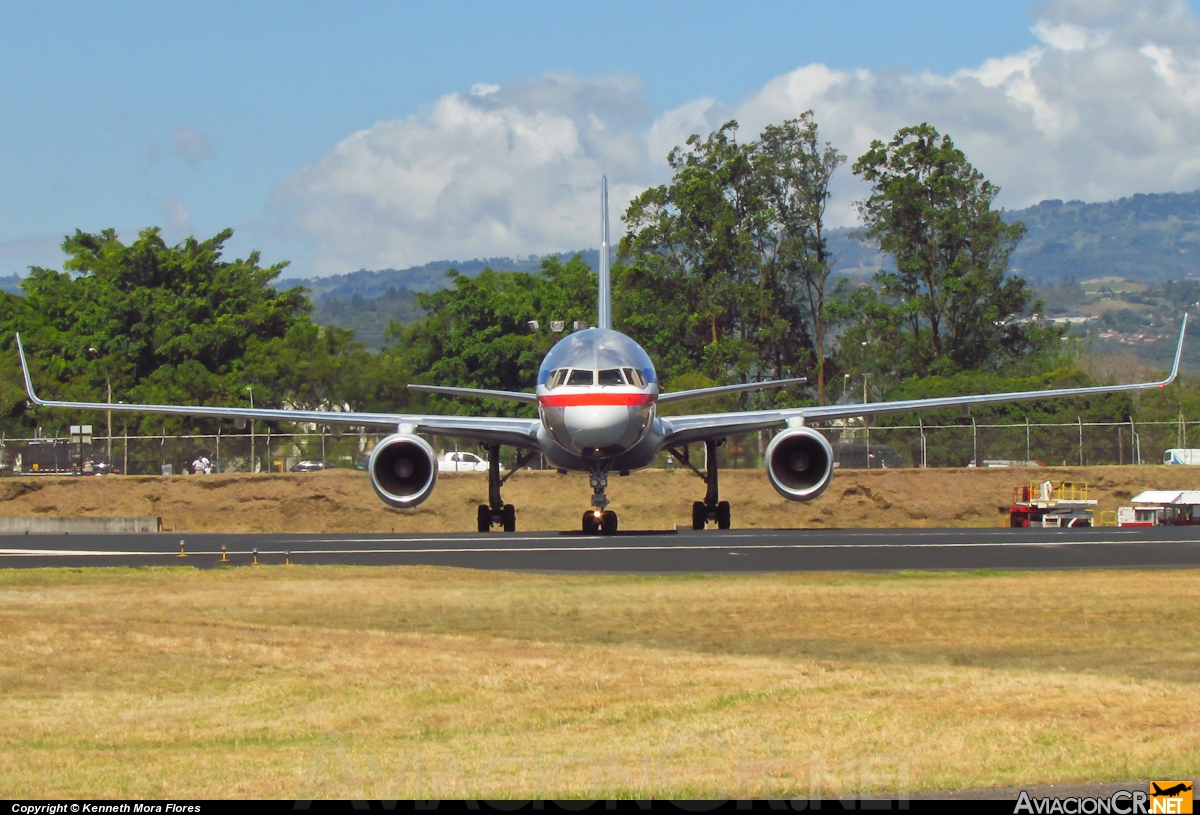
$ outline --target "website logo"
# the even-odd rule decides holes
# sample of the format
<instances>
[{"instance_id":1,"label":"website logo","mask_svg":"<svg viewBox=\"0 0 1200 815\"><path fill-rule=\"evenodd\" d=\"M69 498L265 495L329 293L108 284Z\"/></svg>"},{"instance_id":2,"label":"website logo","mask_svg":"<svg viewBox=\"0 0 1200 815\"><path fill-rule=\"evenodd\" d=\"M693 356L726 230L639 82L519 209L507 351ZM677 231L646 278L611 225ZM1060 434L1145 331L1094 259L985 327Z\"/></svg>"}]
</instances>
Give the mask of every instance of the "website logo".
<instances>
[{"instance_id":1,"label":"website logo","mask_svg":"<svg viewBox=\"0 0 1200 815\"><path fill-rule=\"evenodd\" d=\"M1149 812L1153 815L1190 815L1193 811L1194 794L1192 782L1178 781L1153 781L1150 786L1149 795Z\"/></svg>"}]
</instances>

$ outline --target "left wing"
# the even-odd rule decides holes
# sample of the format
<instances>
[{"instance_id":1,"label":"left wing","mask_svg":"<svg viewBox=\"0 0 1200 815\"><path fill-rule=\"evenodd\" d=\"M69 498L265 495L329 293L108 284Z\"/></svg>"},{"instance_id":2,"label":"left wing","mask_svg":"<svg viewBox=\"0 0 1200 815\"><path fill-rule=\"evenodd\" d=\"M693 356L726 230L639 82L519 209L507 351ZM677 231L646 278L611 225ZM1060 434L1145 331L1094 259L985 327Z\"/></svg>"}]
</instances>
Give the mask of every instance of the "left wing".
<instances>
[{"instance_id":1,"label":"left wing","mask_svg":"<svg viewBox=\"0 0 1200 815\"><path fill-rule=\"evenodd\" d=\"M169 405L134 404L45 400L36 397L19 333L16 338L27 392L30 400L38 406L76 410L158 414L180 416L338 425L384 427L395 429L405 425L430 434L462 438L489 444L502 444L531 449L537 449L536 435L539 420L517 418L351 412Z\"/></svg>"},{"instance_id":2,"label":"left wing","mask_svg":"<svg viewBox=\"0 0 1200 815\"><path fill-rule=\"evenodd\" d=\"M487 389L415 384L408 384L407 388L415 391L462 397L487 398L506 400L535 405L538 403L537 396L531 393Z\"/></svg>"},{"instance_id":3,"label":"left wing","mask_svg":"<svg viewBox=\"0 0 1200 815\"><path fill-rule=\"evenodd\" d=\"M825 420L997 403L1133 391L1165 387L1177 378L1188 320L1185 313L1171 372L1164 380L1142 383L934 398L873 403L806 407L802 408L666 417L661 418L666 434L664 446L683 444L762 430L782 428L790 422L812 420Z\"/></svg>"},{"instance_id":4,"label":"left wing","mask_svg":"<svg viewBox=\"0 0 1200 815\"><path fill-rule=\"evenodd\" d=\"M751 392L784 387L807 382L807 378L789 378L791 379L773 380L672 392L660 393L657 398L657 403L661 405L673 402L736 393Z\"/></svg>"}]
</instances>

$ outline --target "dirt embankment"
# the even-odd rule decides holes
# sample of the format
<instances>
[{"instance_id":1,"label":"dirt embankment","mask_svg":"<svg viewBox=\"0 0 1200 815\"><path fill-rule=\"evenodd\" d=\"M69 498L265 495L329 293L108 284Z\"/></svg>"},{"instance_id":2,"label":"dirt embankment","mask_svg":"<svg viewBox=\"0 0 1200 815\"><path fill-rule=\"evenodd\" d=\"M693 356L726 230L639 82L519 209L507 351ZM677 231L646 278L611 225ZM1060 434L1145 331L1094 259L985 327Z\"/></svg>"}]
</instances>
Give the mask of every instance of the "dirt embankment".
<instances>
[{"instance_id":1,"label":"dirt embankment","mask_svg":"<svg viewBox=\"0 0 1200 815\"><path fill-rule=\"evenodd\" d=\"M431 498L419 507L404 511L390 509L376 498L365 473L339 470L308 474L262 475L59 477L7 478L0 482L0 516L160 516L168 529L198 532L442 532L474 530L477 504L486 500L487 484L485 474L442 474ZM1149 466L1106 467L972 470L963 469L852 471L838 472L824 495L809 504L788 503L776 494L762 471L722 471L722 498L732 502L735 528L999 526L1004 518L996 508L1008 504L1015 486L1028 481L1087 481L1100 509L1114 509L1142 489L1200 489L1200 468ZM689 526L691 502L704 496L704 484L692 474L681 471L646 470L625 478L611 477L608 493L625 529L665 529ZM504 498L517 506L519 531L574 529L591 493L585 475L530 471L516 474L504 487Z\"/></svg>"}]
</instances>

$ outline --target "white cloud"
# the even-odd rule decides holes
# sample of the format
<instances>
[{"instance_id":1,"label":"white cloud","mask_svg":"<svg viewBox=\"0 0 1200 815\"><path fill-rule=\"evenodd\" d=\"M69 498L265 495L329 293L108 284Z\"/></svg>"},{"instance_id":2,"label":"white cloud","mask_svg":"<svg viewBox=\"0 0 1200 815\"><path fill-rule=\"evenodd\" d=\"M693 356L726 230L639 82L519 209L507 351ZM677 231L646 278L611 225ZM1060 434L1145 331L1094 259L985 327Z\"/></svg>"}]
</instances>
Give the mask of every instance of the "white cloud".
<instances>
[{"instance_id":1,"label":"white cloud","mask_svg":"<svg viewBox=\"0 0 1200 815\"><path fill-rule=\"evenodd\" d=\"M169 139L173 152L183 161L193 167L212 157L214 153L212 141L206 134L191 126L178 127L170 133Z\"/></svg>"},{"instance_id":2,"label":"white cloud","mask_svg":"<svg viewBox=\"0 0 1200 815\"><path fill-rule=\"evenodd\" d=\"M166 220L163 229L163 237L165 241L171 244L177 243L192 234L191 219L191 214L188 208L180 201L173 197L167 197L162 206L162 211Z\"/></svg>"},{"instance_id":3,"label":"white cloud","mask_svg":"<svg viewBox=\"0 0 1200 815\"><path fill-rule=\"evenodd\" d=\"M351 136L278 187L275 200L290 212L291 223L314 244L316 274L361 267L404 266L434 259L523 254L598 244L597 189L600 174L609 174L614 215L645 186L666 180L665 154L692 133L707 134L731 117L740 121L742 139L752 139L765 126L813 109L823 134L853 160L875 139L887 140L900 127L926 121L951 136L977 167L1002 188L1000 203L1013 209L1048 198L1103 200L1133 193L1197 189L1200 179L1200 25L1182 0L1057 0L1039 8L1034 47L947 76L899 70L844 72L813 63L772 79L735 106L702 97L651 118L634 78L551 76L507 88L480 83L466 94L445 95L419 116L377 124ZM866 192L846 167L837 177L829 214L834 223L854 224L853 202Z\"/></svg>"},{"instance_id":4,"label":"white cloud","mask_svg":"<svg viewBox=\"0 0 1200 815\"><path fill-rule=\"evenodd\" d=\"M591 80L555 75L510 88L444 96L419 117L379 123L344 140L332 152L297 172L278 188L276 198L316 245L315 273L340 272L352 267L404 266L433 260L523 254L599 244L599 179L607 172L615 208L639 192L649 174L645 143L635 124L649 118L638 96L639 82L626 76Z\"/></svg>"},{"instance_id":5,"label":"white cloud","mask_svg":"<svg viewBox=\"0 0 1200 815\"><path fill-rule=\"evenodd\" d=\"M972 162L1003 189L998 203L1014 209L1048 198L1105 200L1135 193L1190 190L1200 187L1200 28L1185 3L1160 0L1134 2L1057 2L1043 6L1033 30L1041 44L948 76L883 71L836 74L811 65L774 79L731 111L748 134L766 125L812 107L824 135L854 160L875 139L887 140L900 127L925 121L951 136ZM845 224L853 223L852 201L864 194L865 188L846 172L838 177L830 215Z\"/></svg>"}]
</instances>

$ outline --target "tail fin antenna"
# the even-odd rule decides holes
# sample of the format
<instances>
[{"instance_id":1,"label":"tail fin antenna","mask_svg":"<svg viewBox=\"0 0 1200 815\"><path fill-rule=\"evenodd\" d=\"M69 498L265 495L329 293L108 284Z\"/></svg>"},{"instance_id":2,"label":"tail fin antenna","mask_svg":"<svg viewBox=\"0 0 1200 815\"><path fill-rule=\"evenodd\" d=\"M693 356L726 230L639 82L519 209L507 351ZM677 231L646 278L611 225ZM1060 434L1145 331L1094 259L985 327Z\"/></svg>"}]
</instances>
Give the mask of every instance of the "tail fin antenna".
<instances>
[{"instance_id":1,"label":"tail fin antenna","mask_svg":"<svg viewBox=\"0 0 1200 815\"><path fill-rule=\"evenodd\" d=\"M601 184L602 224L602 238L600 252L599 285L598 328L612 330L610 261L607 178L603 175Z\"/></svg>"}]
</instances>

